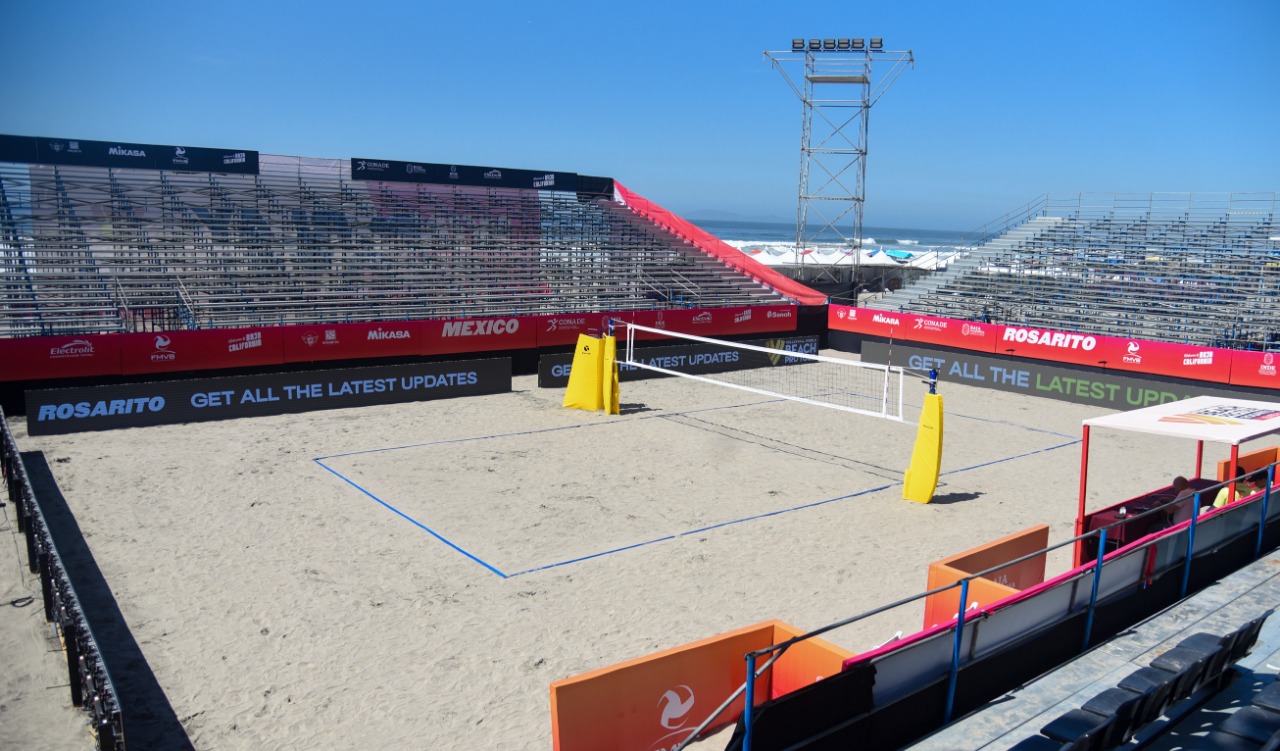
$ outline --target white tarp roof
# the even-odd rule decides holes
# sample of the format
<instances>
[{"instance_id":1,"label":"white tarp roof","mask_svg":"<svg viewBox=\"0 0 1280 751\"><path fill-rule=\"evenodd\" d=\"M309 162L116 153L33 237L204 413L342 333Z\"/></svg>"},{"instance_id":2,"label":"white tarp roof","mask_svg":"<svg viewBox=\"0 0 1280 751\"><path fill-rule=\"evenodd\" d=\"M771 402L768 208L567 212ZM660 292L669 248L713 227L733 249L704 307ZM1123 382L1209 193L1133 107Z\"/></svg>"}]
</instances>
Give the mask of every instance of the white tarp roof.
<instances>
[{"instance_id":1,"label":"white tarp roof","mask_svg":"<svg viewBox=\"0 0 1280 751\"><path fill-rule=\"evenodd\" d=\"M1101 417L1083 420L1083 424L1092 428L1098 427L1234 445L1265 435L1280 432L1280 403L1207 396L1200 396L1183 400Z\"/></svg>"}]
</instances>

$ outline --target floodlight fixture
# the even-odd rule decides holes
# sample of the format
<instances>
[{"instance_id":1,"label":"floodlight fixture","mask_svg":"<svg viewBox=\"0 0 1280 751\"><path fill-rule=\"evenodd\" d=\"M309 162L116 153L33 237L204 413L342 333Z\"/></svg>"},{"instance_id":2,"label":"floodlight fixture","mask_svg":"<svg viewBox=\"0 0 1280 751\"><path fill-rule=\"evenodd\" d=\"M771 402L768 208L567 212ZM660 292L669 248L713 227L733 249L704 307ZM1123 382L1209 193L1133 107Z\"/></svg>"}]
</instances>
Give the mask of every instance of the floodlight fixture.
<instances>
[{"instance_id":1,"label":"floodlight fixture","mask_svg":"<svg viewBox=\"0 0 1280 751\"><path fill-rule=\"evenodd\" d=\"M836 48L836 40L832 38L828 38L823 40L823 49L826 51L834 51Z\"/></svg>"},{"instance_id":2,"label":"floodlight fixture","mask_svg":"<svg viewBox=\"0 0 1280 751\"><path fill-rule=\"evenodd\" d=\"M801 38L792 38L792 52L803 52L806 46L805 39Z\"/></svg>"},{"instance_id":3,"label":"floodlight fixture","mask_svg":"<svg viewBox=\"0 0 1280 751\"><path fill-rule=\"evenodd\" d=\"M814 52L821 51L822 43L821 39L809 39L809 50Z\"/></svg>"},{"instance_id":4,"label":"floodlight fixture","mask_svg":"<svg viewBox=\"0 0 1280 751\"><path fill-rule=\"evenodd\" d=\"M853 38L851 41L852 51L863 51L865 48L865 40L862 38Z\"/></svg>"},{"instance_id":5,"label":"floodlight fixture","mask_svg":"<svg viewBox=\"0 0 1280 751\"><path fill-rule=\"evenodd\" d=\"M876 52L883 51L884 47L883 40L882 38L870 38L870 51Z\"/></svg>"},{"instance_id":6,"label":"floodlight fixture","mask_svg":"<svg viewBox=\"0 0 1280 751\"><path fill-rule=\"evenodd\" d=\"M841 51L850 51L850 39L846 38L841 38L837 40L837 48Z\"/></svg>"}]
</instances>

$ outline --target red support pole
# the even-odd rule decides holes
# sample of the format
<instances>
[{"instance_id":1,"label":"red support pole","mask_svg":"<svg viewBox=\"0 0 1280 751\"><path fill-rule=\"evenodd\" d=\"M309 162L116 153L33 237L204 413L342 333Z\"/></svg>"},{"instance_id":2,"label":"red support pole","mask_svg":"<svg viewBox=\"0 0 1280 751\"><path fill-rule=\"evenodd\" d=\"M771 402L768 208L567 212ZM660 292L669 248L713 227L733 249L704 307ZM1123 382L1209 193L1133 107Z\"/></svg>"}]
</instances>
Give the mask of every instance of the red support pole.
<instances>
[{"instance_id":1,"label":"red support pole","mask_svg":"<svg viewBox=\"0 0 1280 751\"><path fill-rule=\"evenodd\" d=\"M1195 479L1200 479L1202 475L1202 468L1204 444L1203 440L1197 441L1196 463L1194 475Z\"/></svg>"}]
</instances>

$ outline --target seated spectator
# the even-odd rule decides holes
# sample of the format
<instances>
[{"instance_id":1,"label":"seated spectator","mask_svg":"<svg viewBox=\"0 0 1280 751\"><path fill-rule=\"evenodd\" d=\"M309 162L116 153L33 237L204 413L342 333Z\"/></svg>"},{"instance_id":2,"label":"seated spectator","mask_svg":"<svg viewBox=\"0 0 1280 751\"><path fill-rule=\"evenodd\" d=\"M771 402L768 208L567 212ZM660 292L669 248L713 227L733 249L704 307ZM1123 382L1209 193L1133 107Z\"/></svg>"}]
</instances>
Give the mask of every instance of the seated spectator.
<instances>
[{"instance_id":1,"label":"seated spectator","mask_svg":"<svg viewBox=\"0 0 1280 751\"><path fill-rule=\"evenodd\" d=\"M1259 470L1249 475L1245 479L1245 483L1247 490L1245 495L1250 496L1261 492L1265 490L1267 485L1267 472Z\"/></svg>"},{"instance_id":2,"label":"seated spectator","mask_svg":"<svg viewBox=\"0 0 1280 751\"><path fill-rule=\"evenodd\" d=\"M1195 498L1196 491L1184 476L1176 476L1171 484L1177 495L1166 505L1168 521L1166 525L1171 526L1191 519L1195 512L1197 504Z\"/></svg>"},{"instance_id":3,"label":"seated spectator","mask_svg":"<svg viewBox=\"0 0 1280 751\"><path fill-rule=\"evenodd\" d=\"M1245 471L1243 467L1237 465L1234 478L1235 496L1234 500L1238 500L1243 497L1249 494L1248 488L1245 482ZM1229 491L1233 485L1224 485L1218 492L1213 503L1213 508L1219 508L1227 505L1230 501L1230 495Z\"/></svg>"}]
</instances>

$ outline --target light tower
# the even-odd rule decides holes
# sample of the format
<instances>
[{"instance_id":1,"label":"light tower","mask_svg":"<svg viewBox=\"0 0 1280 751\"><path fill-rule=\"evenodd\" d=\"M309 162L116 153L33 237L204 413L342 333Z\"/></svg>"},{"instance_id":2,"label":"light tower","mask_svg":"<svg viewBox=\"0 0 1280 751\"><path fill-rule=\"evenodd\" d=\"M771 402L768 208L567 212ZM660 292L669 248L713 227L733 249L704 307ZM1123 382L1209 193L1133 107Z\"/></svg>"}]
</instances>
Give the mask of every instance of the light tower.
<instances>
[{"instance_id":1,"label":"light tower","mask_svg":"<svg viewBox=\"0 0 1280 751\"><path fill-rule=\"evenodd\" d=\"M868 122L869 110L908 66L914 66L912 51L886 51L882 38L793 38L790 51L763 52L801 100L803 108L796 242L797 252L815 243L840 243L851 251L854 262L850 278L856 285L859 270L863 229ZM832 282L840 280L832 267L824 270ZM801 268L798 276L804 280L805 254L799 254Z\"/></svg>"}]
</instances>

